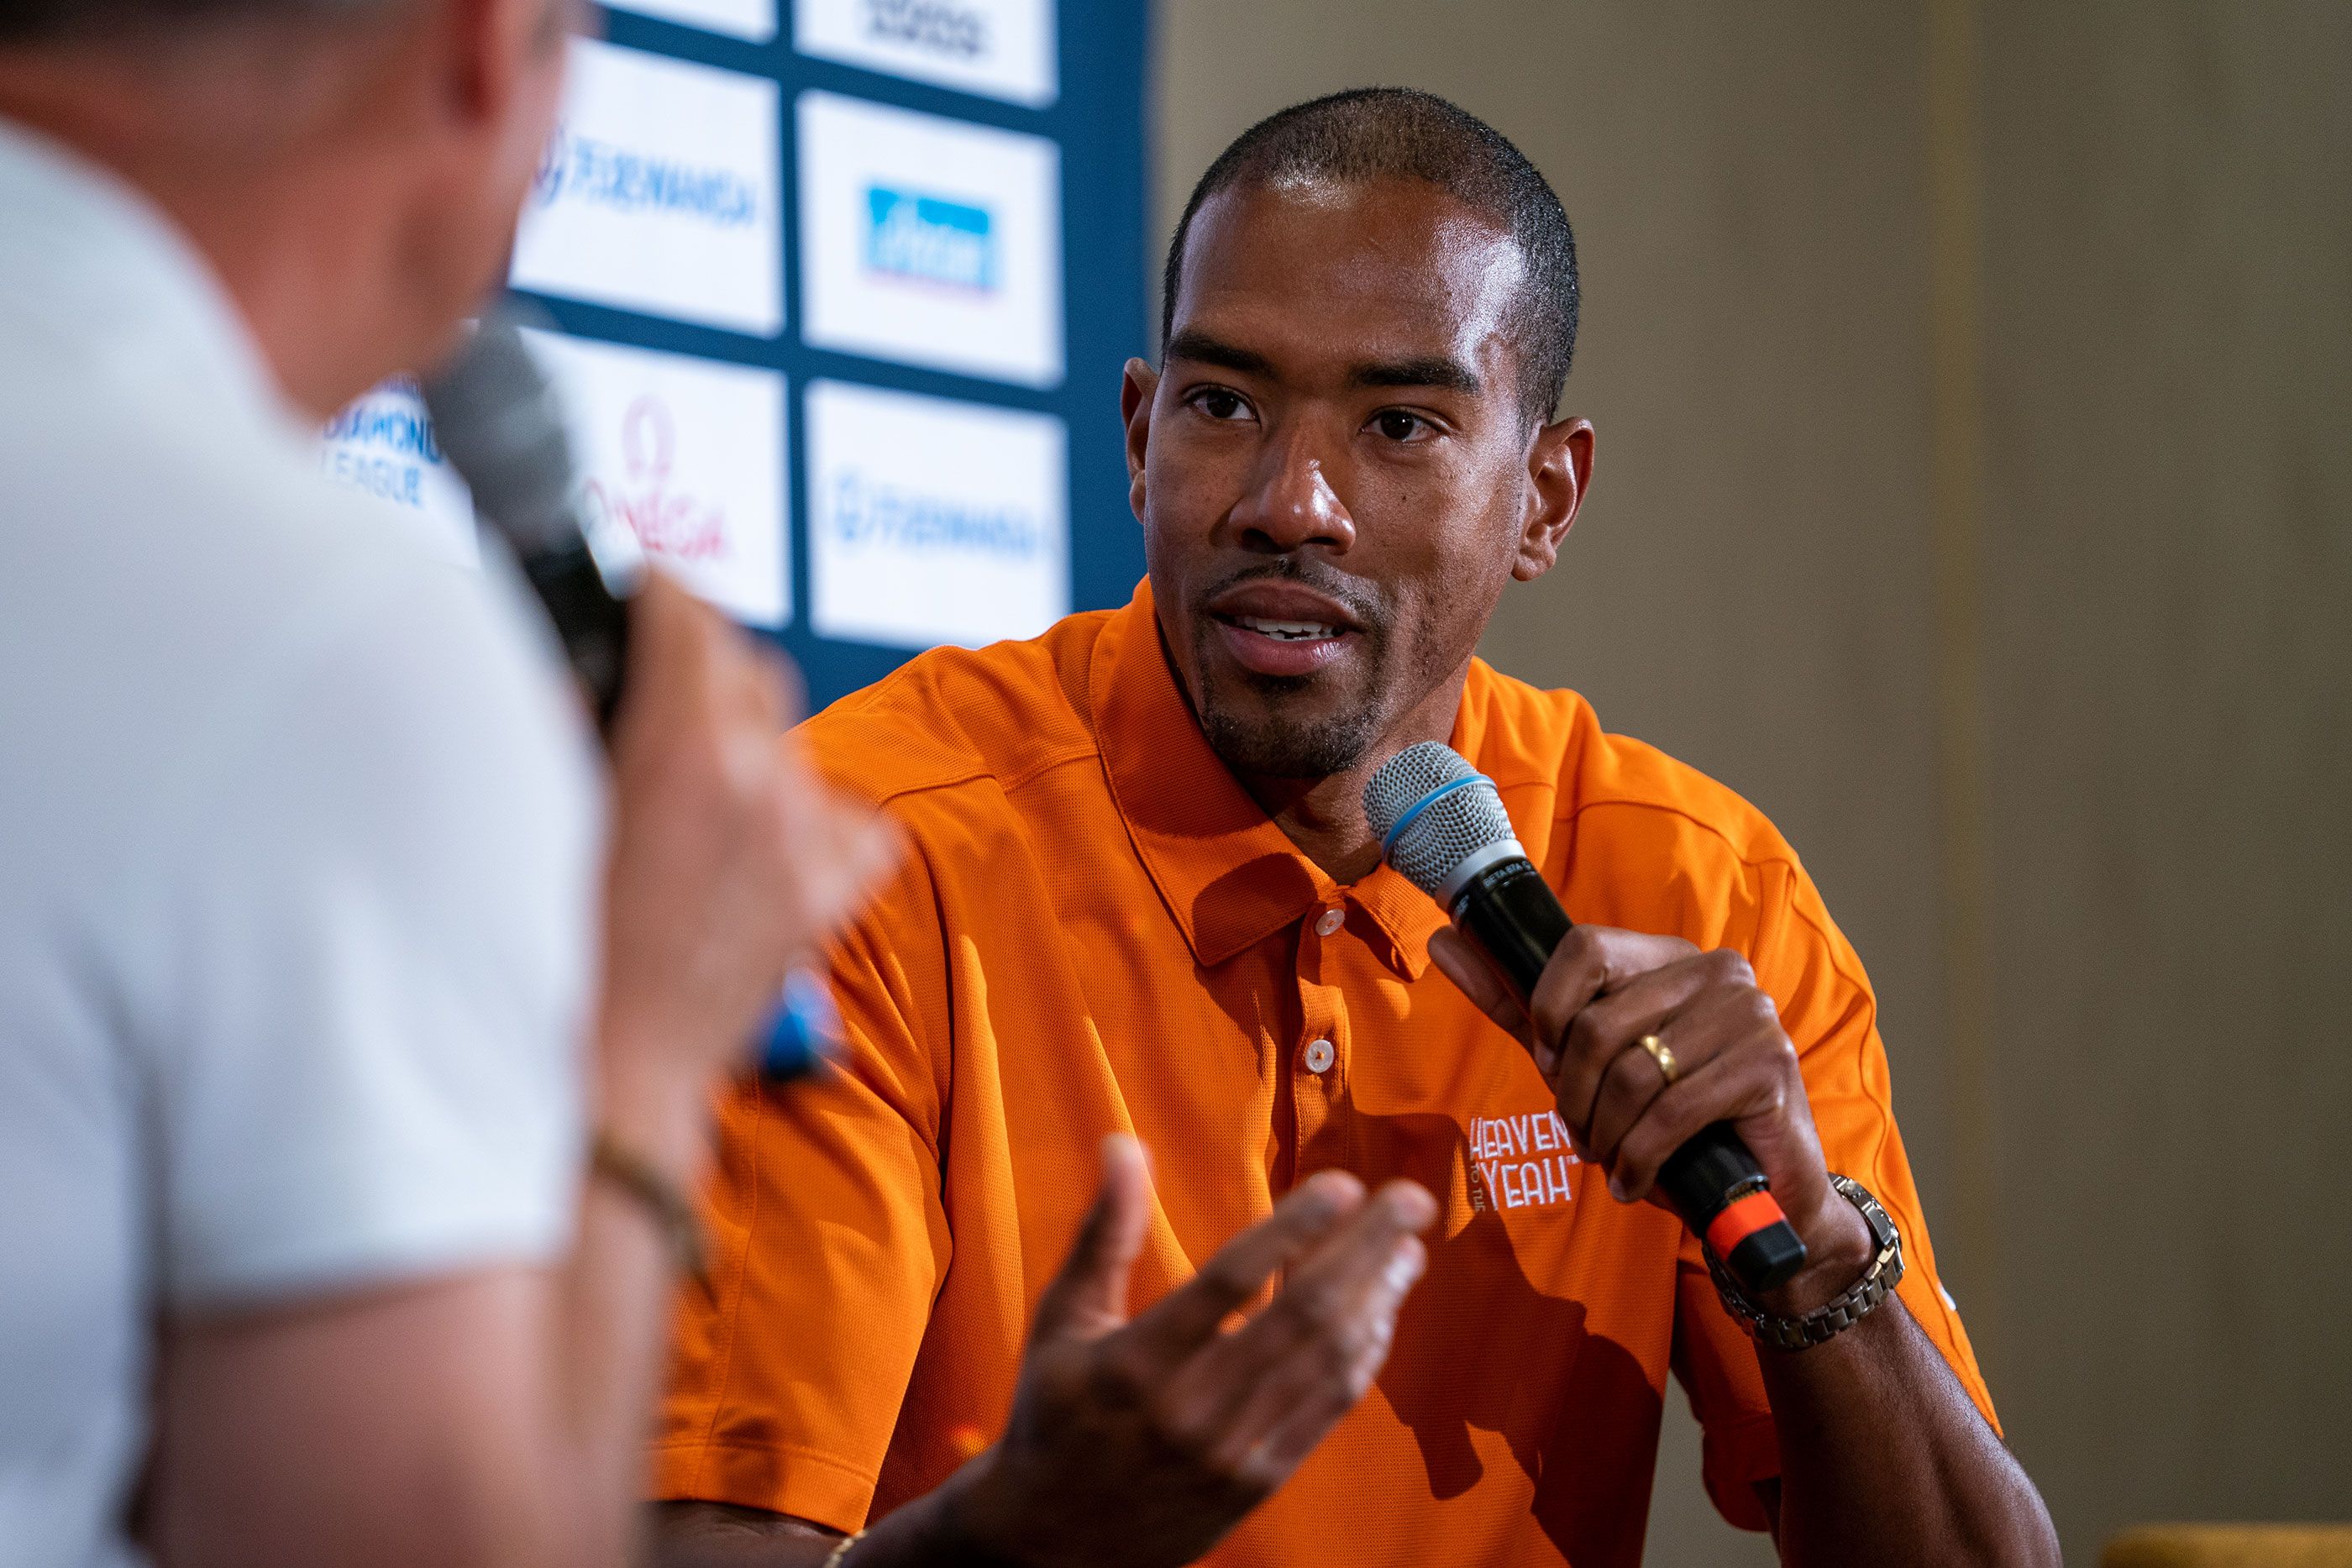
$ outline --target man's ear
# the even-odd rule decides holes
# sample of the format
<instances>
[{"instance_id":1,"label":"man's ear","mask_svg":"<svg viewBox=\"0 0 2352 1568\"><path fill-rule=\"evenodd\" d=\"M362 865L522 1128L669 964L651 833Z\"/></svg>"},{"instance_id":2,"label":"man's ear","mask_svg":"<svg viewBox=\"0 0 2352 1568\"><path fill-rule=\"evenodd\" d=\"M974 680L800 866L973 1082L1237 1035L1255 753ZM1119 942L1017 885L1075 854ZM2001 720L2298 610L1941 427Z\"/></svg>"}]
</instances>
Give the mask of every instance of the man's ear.
<instances>
[{"instance_id":1,"label":"man's ear","mask_svg":"<svg viewBox=\"0 0 2352 1568\"><path fill-rule=\"evenodd\" d=\"M1125 428L1127 462L1130 478L1130 506L1139 521L1142 519L1145 505L1145 475L1150 418L1160 372L1140 358L1130 358L1125 366L1121 392L1121 412Z\"/></svg>"},{"instance_id":2,"label":"man's ear","mask_svg":"<svg viewBox=\"0 0 2352 1568\"><path fill-rule=\"evenodd\" d=\"M1595 433L1589 419L1572 418L1554 423L1538 431L1528 455L1528 478L1518 549L1511 569L1515 580L1532 582L1554 566L1559 547L1570 532L1591 478Z\"/></svg>"},{"instance_id":3,"label":"man's ear","mask_svg":"<svg viewBox=\"0 0 2352 1568\"><path fill-rule=\"evenodd\" d=\"M467 127L501 127L514 111L516 101L531 74L545 68L551 53L563 49L576 5L573 0L442 0L438 6L445 54L444 89L450 110Z\"/></svg>"}]
</instances>

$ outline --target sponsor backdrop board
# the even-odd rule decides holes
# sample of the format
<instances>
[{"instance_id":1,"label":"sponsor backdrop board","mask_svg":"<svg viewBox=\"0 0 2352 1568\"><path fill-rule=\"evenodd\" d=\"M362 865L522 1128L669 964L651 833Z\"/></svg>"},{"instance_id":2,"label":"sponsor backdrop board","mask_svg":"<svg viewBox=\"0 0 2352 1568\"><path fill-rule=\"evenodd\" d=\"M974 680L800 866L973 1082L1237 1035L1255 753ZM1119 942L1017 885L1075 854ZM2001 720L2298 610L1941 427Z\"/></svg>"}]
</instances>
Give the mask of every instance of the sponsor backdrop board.
<instances>
[{"instance_id":1,"label":"sponsor backdrop board","mask_svg":"<svg viewBox=\"0 0 2352 1568\"><path fill-rule=\"evenodd\" d=\"M799 0L793 14L794 43L800 52L1032 107L1049 106L1058 95L1055 0L962 0L945 5L934 0Z\"/></svg>"},{"instance_id":2,"label":"sponsor backdrop board","mask_svg":"<svg viewBox=\"0 0 2352 1568\"><path fill-rule=\"evenodd\" d=\"M1069 612L1066 428L1059 417L827 381L810 387L806 405L813 626L819 635L917 649L944 641L975 647L1003 638L1026 636Z\"/></svg>"},{"instance_id":3,"label":"sponsor backdrop board","mask_svg":"<svg viewBox=\"0 0 2352 1568\"><path fill-rule=\"evenodd\" d=\"M773 38L778 32L777 0L636 0L621 9L761 44Z\"/></svg>"},{"instance_id":4,"label":"sponsor backdrop board","mask_svg":"<svg viewBox=\"0 0 2352 1568\"><path fill-rule=\"evenodd\" d=\"M511 283L547 313L561 335L538 345L570 399L593 500L709 599L793 652L818 704L881 677L919 647L1030 635L1066 611L1123 603L1142 570L1141 538L1129 515L1117 402L1122 363L1147 348L1143 112L1146 0L635 0L602 15L604 37L577 42L562 116L518 236ZM331 476L391 502L460 555L467 551L464 489L448 474L411 387L390 382L338 419L321 459Z\"/></svg>"},{"instance_id":5,"label":"sponsor backdrop board","mask_svg":"<svg viewBox=\"0 0 2352 1568\"><path fill-rule=\"evenodd\" d=\"M1045 389L1064 380L1058 152L1054 141L816 90L801 94L796 110L803 340L819 346Z\"/></svg>"},{"instance_id":6,"label":"sponsor backdrop board","mask_svg":"<svg viewBox=\"0 0 2352 1568\"><path fill-rule=\"evenodd\" d=\"M405 521L414 523L436 550L454 560L472 564L479 559L469 492L442 456L415 380L401 376L379 385L339 413L326 429L320 455L321 471L332 480L381 501Z\"/></svg>"},{"instance_id":7,"label":"sponsor backdrop board","mask_svg":"<svg viewBox=\"0 0 2352 1568\"><path fill-rule=\"evenodd\" d=\"M747 625L775 632L791 619L790 567L784 548L789 513L782 465L787 378L774 371L548 333L531 332L530 345L546 363L569 409L591 528L627 528L646 558L669 570L703 597Z\"/></svg>"}]
</instances>

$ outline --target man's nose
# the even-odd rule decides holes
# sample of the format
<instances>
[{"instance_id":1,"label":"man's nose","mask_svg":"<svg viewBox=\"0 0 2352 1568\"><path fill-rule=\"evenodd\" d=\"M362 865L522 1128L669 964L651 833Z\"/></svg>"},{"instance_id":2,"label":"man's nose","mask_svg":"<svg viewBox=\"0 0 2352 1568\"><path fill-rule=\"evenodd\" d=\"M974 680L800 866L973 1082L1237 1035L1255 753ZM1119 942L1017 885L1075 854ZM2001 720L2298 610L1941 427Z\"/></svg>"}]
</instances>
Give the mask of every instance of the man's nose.
<instances>
[{"instance_id":1,"label":"man's nose","mask_svg":"<svg viewBox=\"0 0 2352 1568\"><path fill-rule=\"evenodd\" d=\"M1351 517L1333 488L1306 432L1297 431L1265 448L1252 486L1229 514L1244 548L1263 553L1286 554L1318 544L1336 554L1350 549L1356 535Z\"/></svg>"}]
</instances>

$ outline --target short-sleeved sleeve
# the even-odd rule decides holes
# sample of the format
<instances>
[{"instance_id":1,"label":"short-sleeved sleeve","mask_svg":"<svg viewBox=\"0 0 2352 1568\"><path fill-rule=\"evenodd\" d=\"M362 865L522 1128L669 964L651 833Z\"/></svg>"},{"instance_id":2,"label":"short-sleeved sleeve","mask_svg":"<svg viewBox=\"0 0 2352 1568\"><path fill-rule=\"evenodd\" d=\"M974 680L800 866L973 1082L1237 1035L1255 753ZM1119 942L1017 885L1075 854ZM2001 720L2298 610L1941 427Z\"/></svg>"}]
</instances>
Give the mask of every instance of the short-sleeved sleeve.
<instances>
[{"instance_id":1,"label":"short-sleeved sleeve","mask_svg":"<svg viewBox=\"0 0 2352 1568\"><path fill-rule=\"evenodd\" d=\"M591 982L600 807L585 734L507 582L385 555L380 570L318 598L268 633L276 644L261 678L223 698L205 778L159 780L155 886L132 1031L153 1088L163 1294L174 1305L236 1304L550 1254L568 1241L581 1160L581 1039Z\"/></svg>"},{"instance_id":2,"label":"short-sleeved sleeve","mask_svg":"<svg viewBox=\"0 0 2352 1568\"><path fill-rule=\"evenodd\" d=\"M1964 1329L1937 1276L1932 1245L1893 1110L1886 1055L1876 1026L1875 1001L1858 958L1831 920L1810 880L1793 865L1771 862L1756 872L1759 904L1751 962L1799 1052L1811 1107L1829 1168L1863 1183L1885 1207L1903 1235L1906 1271L1898 1296L1953 1370L1965 1390L1997 1431L1999 1423ZM1768 1525L1754 1485L1780 1473L1777 1443L1754 1348L1718 1301L1696 1239L1686 1238L1679 1265L1674 1367L1704 1428L1703 1464L1707 1493L1727 1520L1739 1527L1760 1531Z\"/></svg>"},{"instance_id":3,"label":"short-sleeved sleeve","mask_svg":"<svg viewBox=\"0 0 2352 1568\"><path fill-rule=\"evenodd\" d=\"M655 1448L654 1496L760 1508L850 1531L865 1522L952 1247L941 1195L940 1059L933 1053L945 1022L930 1015L946 993L942 944L930 879L918 857L835 946L831 974L845 1035L841 1060L816 1081L777 1088L742 1087L721 1105L720 1166L709 1197L716 1255L709 1290L690 1287L680 1300L669 1388Z\"/></svg>"}]
</instances>

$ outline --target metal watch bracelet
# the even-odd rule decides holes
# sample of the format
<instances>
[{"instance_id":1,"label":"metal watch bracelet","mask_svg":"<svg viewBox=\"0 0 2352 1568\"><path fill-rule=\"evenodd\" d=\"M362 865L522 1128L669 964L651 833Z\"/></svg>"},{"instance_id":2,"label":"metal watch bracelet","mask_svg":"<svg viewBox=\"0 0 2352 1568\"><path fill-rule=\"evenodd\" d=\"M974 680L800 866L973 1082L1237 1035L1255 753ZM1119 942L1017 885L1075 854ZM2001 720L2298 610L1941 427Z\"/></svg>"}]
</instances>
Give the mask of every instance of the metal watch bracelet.
<instances>
[{"instance_id":1,"label":"metal watch bracelet","mask_svg":"<svg viewBox=\"0 0 2352 1568\"><path fill-rule=\"evenodd\" d=\"M1761 1343L1784 1352L1797 1352L1826 1342L1861 1321L1891 1294L1905 1272L1900 1235L1891 1218L1866 1187L1849 1177L1831 1172L1829 1180L1863 1215L1871 1230L1874 1245L1874 1259L1855 1284L1821 1308L1796 1319L1771 1315L1751 1301L1740 1290L1711 1247L1701 1246L1725 1310Z\"/></svg>"}]
</instances>

